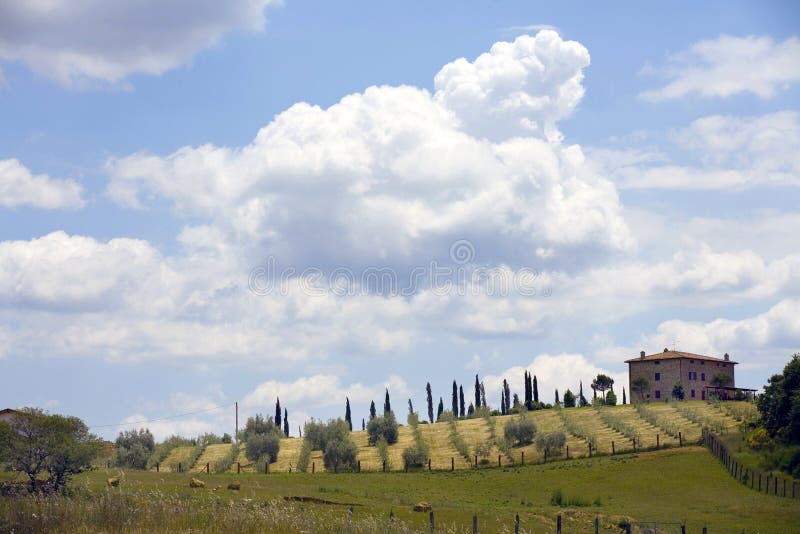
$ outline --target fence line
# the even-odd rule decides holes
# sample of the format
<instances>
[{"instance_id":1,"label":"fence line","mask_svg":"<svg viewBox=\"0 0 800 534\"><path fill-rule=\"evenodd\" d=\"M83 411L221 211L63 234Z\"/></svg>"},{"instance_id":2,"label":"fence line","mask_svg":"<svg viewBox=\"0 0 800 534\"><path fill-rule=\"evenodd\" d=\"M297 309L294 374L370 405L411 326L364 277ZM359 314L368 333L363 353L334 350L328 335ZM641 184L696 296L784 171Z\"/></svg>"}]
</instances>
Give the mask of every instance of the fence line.
<instances>
[{"instance_id":1,"label":"fence line","mask_svg":"<svg viewBox=\"0 0 800 534\"><path fill-rule=\"evenodd\" d=\"M729 474L745 486L768 495L772 495L789 498L800 498L800 488L797 480L746 466L739 462L720 438L708 429L704 428L702 432L702 441L727 469Z\"/></svg>"}]
</instances>

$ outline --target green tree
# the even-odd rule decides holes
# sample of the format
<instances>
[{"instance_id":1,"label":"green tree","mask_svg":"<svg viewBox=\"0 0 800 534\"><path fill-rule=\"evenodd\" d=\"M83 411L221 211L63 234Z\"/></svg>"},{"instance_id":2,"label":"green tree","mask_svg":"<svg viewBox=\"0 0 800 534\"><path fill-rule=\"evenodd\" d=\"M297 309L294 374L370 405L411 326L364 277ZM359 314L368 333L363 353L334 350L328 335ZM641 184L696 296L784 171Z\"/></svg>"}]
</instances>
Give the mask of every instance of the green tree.
<instances>
[{"instance_id":1,"label":"green tree","mask_svg":"<svg viewBox=\"0 0 800 534\"><path fill-rule=\"evenodd\" d=\"M771 377L764 389L764 393L758 397L757 406L761 416L761 423L770 435L782 442L788 444L800 444L800 353L796 353L791 358L780 375L776 374Z\"/></svg>"},{"instance_id":2,"label":"green tree","mask_svg":"<svg viewBox=\"0 0 800 534\"><path fill-rule=\"evenodd\" d=\"M327 470L331 472L352 471L357 468L357 448L350 438L350 432L348 424L343 419L336 419L323 423L312 420L306 423L304 430L304 443L312 450L323 450L323 462ZM370 424L375 420L384 418L371 419Z\"/></svg>"},{"instance_id":3,"label":"green tree","mask_svg":"<svg viewBox=\"0 0 800 534\"><path fill-rule=\"evenodd\" d=\"M385 416L391 412L392 412L391 408L390 399L389 395L388 388L386 388L384 406L384 416Z\"/></svg>"},{"instance_id":4,"label":"green tree","mask_svg":"<svg viewBox=\"0 0 800 534\"><path fill-rule=\"evenodd\" d=\"M682 385L681 382L677 382L674 386L672 390L672 397L678 400L684 400L685 396L685 393Z\"/></svg>"},{"instance_id":5,"label":"green tree","mask_svg":"<svg viewBox=\"0 0 800 534\"><path fill-rule=\"evenodd\" d=\"M538 383L537 378L534 374L532 382L532 390L533 402L538 403L539 401Z\"/></svg>"},{"instance_id":6,"label":"green tree","mask_svg":"<svg viewBox=\"0 0 800 534\"><path fill-rule=\"evenodd\" d=\"M479 383L478 374L476 374L475 377L474 393L475 395L475 407L478 408L481 406L480 381Z\"/></svg>"},{"instance_id":7,"label":"green tree","mask_svg":"<svg viewBox=\"0 0 800 534\"><path fill-rule=\"evenodd\" d=\"M345 420L348 425L349 430L352 431L352 427L351 410L349 401L349 397L346 397L346 398Z\"/></svg>"},{"instance_id":8,"label":"green tree","mask_svg":"<svg viewBox=\"0 0 800 534\"><path fill-rule=\"evenodd\" d=\"M433 407L433 402L431 386L429 381L426 386L427 405L429 422L432 424L434 422Z\"/></svg>"},{"instance_id":9,"label":"green tree","mask_svg":"<svg viewBox=\"0 0 800 534\"><path fill-rule=\"evenodd\" d=\"M631 384L632 392L638 394L641 402L642 400L643 402L645 393L649 390L649 383L647 379L643 377L638 377L633 380Z\"/></svg>"},{"instance_id":10,"label":"green tree","mask_svg":"<svg viewBox=\"0 0 800 534\"><path fill-rule=\"evenodd\" d=\"M378 417L371 419L367 425L368 441L370 446L374 446L379 438L383 437L389 445L396 443L398 438L398 426L393 412L389 411L384 417Z\"/></svg>"},{"instance_id":11,"label":"green tree","mask_svg":"<svg viewBox=\"0 0 800 534\"><path fill-rule=\"evenodd\" d=\"M276 427L281 428L282 427L282 423L281 419L282 413L279 398L276 399L275 416L274 421Z\"/></svg>"},{"instance_id":12,"label":"green tree","mask_svg":"<svg viewBox=\"0 0 800 534\"><path fill-rule=\"evenodd\" d=\"M570 408L576 406L576 400L575 396L569 388L564 392L563 399L563 404L565 408Z\"/></svg>"},{"instance_id":13,"label":"green tree","mask_svg":"<svg viewBox=\"0 0 800 534\"><path fill-rule=\"evenodd\" d=\"M269 463L273 463L277 461L280 448L280 437L273 433L267 433L265 434L253 434L248 437L245 446L245 451L246 457L252 462L256 462L265 458Z\"/></svg>"},{"instance_id":14,"label":"green tree","mask_svg":"<svg viewBox=\"0 0 800 534\"><path fill-rule=\"evenodd\" d=\"M12 470L21 472L28 476L31 490L37 491L37 475L43 472L49 473L49 484L56 490L63 488L71 476L89 469L92 461L102 448L102 441L88 432L86 425L79 418L47 414L41 410L33 408L23 408L7 423L0 425L0 459L4 460Z\"/></svg>"},{"instance_id":15,"label":"green tree","mask_svg":"<svg viewBox=\"0 0 800 534\"><path fill-rule=\"evenodd\" d=\"M370 411L369 409L370 415L370 420L375 418L376 416L376 409L375 405L374 400L372 400L370 406Z\"/></svg>"},{"instance_id":16,"label":"green tree","mask_svg":"<svg viewBox=\"0 0 800 534\"><path fill-rule=\"evenodd\" d=\"M452 387L452 397L451 402L452 408L452 412L456 418L458 414L458 391L457 384L455 380L453 380Z\"/></svg>"},{"instance_id":17,"label":"green tree","mask_svg":"<svg viewBox=\"0 0 800 534\"><path fill-rule=\"evenodd\" d=\"M729 385L732 380L730 376L726 374L722 373L717 373L711 378L710 383L711 385L717 387L725 387Z\"/></svg>"},{"instance_id":18,"label":"green tree","mask_svg":"<svg viewBox=\"0 0 800 534\"><path fill-rule=\"evenodd\" d=\"M559 398L559 394L557 389L555 389L555 404L558 405L560 404Z\"/></svg>"},{"instance_id":19,"label":"green tree","mask_svg":"<svg viewBox=\"0 0 800 534\"><path fill-rule=\"evenodd\" d=\"M624 387L623 388L623 398L622 403L623 405L627 404L626 391Z\"/></svg>"},{"instance_id":20,"label":"green tree","mask_svg":"<svg viewBox=\"0 0 800 534\"><path fill-rule=\"evenodd\" d=\"M465 400L464 396L463 385L459 385L459 415L461 418L465 417Z\"/></svg>"},{"instance_id":21,"label":"green tree","mask_svg":"<svg viewBox=\"0 0 800 534\"><path fill-rule=\"evenodd\" d=\"M609 406L615 406L617 403L617 397L613 390L610 390L606 395L605 400L605 404Z\"/></svg>"},{"instance_id":22,"label":"green tree","mask_svg":"<svg viewBox=\"0 0 800 534\"><path fill-rule=\"evenodd\" d=\"M521 446L532 443L537 430L534 422L521 414L519 416L506 423L504 427L504 436L506 440L510 442L515 446Z\"/></svg>"},{"instance_id":23,"label":"green tree","mask_svg":"<svg viewBox=\"0 0 800 534\"><path fill-rule=\"evenodd\" d=\"M579 394L578 400L579 404L580 407L584 407L588 405L588 402L583 393L582 381L580 381Z\"/></svg>"},{"instance_id":24,"label":"green tree","mask_svg":"<svg viewBox=\"0 0 800 534\"><path fill-rule=\"evenodd\" d=\"M284 435L285 437L289 437L289 430L288 415L288 411L285 407L284 410L284 415L283 419L284 431Z\"/></svg>"},{"instance_id":25,"label":"green tree","mask_svg":"<svg viewBox=\"0 0 800 534\"><path fill-rule=\"evenodd\" d=\"M613 389L614 380L608 376L603 374L598 374L596 378L592 381L592 388L597 391L601 391L604 401L605 399L605 392L608 390Z\"/></svg>"},{"instance_id":26,"label":"green tree","mask_svg":"<svg viewBox=\"0 0 800 534\"><path fill-rule=\"evenodd\" d=\"M438 421L442 414L444 410L443 400L440 396L440 400L438 405L437 414L437 421Z\"/></svg>"},{"instance_id":27,"label":"green tree","mask_svg":"<svg viewBox=\"0 0 800 534\"><path fill-rule=\"evenodd\" d=\"M153 436L148 429L141 429L137 430L127 430L120 433L115 442L116 452L115 464L119 467L138 469L145 469L149 458L155 448L155 442Z\"/></svg>"}]
</instances>

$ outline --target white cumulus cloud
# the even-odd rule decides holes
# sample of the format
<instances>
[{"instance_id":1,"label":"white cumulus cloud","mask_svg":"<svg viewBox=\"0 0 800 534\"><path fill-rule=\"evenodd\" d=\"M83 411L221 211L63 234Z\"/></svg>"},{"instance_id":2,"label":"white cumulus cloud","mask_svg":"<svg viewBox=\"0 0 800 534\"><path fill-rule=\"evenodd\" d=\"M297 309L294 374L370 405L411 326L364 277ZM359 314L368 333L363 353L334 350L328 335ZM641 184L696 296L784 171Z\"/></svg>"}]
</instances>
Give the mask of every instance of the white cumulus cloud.
<instances>
[{"instance_id":1,"label":"white cumulus cloud","mask_svg":"<svg viewBox=\"0 0 800 534\"><path fill-rule=\"evenodd\" d=\"M131 74L138 73L157 75L187 63L200 51L218 42L224 34L235 30L261 31L265 24L264 7L278 2L271 0L194 1L188 0L168 1L148 0L136 2L108 2L100 0L52 0L42 1L8 0L0 3L0 61L22 61L33 71L66 87L119 83Z\"/></svg>"},{"instance_id":2,"label":"white cumulus cloud","mask_svg":"<svg viewBox=\"0 0 800 534\"><path fill-rule=\"evenodd\" d=\"M661 74L670 80L664 87L639 93L644 100L657 101L679 98L694 94L706 97L727 97L743 93L750 93L764 99L772 97L779 91L800 81L800 39L792 36L779 43L767 36L754 36L738 37L722 35L716 39L699 41L686 50L669 56L666 65L655 69L656 73Z\"/></svg>"},{"instance_id":3,"label":"white cumulus cloud","mask_svg":"<svg viewBox=\"0 0 800 534\"><path fill-rule=\"evenodd\" d=\"M25 206L47 209L70 208L82 208L86 202L82 199L83 188L73 180L68 179L64 180L54 179L45 174L34 174L17 159L0 160L0 206L8 207Z\"/></svg>"}]
</instances>

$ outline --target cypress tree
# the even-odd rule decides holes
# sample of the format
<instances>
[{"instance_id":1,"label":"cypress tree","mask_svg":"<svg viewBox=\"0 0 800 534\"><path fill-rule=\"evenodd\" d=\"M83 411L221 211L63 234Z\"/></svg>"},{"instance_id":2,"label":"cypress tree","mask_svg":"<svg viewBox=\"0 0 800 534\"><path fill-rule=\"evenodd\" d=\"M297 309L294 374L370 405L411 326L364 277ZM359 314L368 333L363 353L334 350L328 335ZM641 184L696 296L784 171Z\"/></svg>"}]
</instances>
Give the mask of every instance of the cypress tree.
<instances>
[{"instance_id":1,"label":"cypress tree","mask_svg":"<svg viewBox=\"0 0 800 534\"><path fill-rule=\"evenodd\" d=\"M483 382L481 382L480 385L480 390L481 406L483 407L487 407L486 397L485 394L485 390Z\"/></svg>"},{"instance_id":2,"label":"cypress tree","mask_svg":"<svg viewBox=\"0 0 800 534\"><path fill-rule=\"evenodd\" d=\"M427 404L429 421L431 424L434 422L433 411L433 404L431 387L428 381L426 388L427 400Z\"/></svg>"},{"instance_id":3,"label":"cypress tree","mask_svg":"<svg viewBox=\"0 0 800 534\"><path fill-rule=\"evenodd\" d=\"M533 397L533 401L537 403L539 402L538 385L537 379L535 375L533 376L532 387Z\"/></svg>"},{"instance_id":4,"label":"cypress tree","mask_svg":"<svg viewBox=\"0 0 800 534\"><path fill-rule=\"evenodd\" d=\"M437 421L438 421L442 414L444 410L443 400L440 396L440 400L438 405L437 416Z\"/></svg>"},{"instance_id":5,"label":"cypress tree","mask_svg":"<svg viewBox=\"0 0 800 534\"><path fill-rule=\"evenodd\" d=\"M532 396L531 377L529 373L525 370L524 381L524 393L525 405L527 410L532 410Z\"/></svg>"},{"instance_id":6,"label":"cypress tree","mask_svg":"<svg viewBox=\"0 0 800 534\"><path fill-rule=\"evenodd\" d=\"M583 393L582 382L580 380L580 384L578 404L580 407L584 407L588 405L588 403Z\"/></svg>"},{"instance_id":7,"label":"cypress tree","mask_svg":"<svg viewBox=\"0 0 800 534\"><path fill-rule=\"evenodd\" d=\"M555 404L559 404L559 396L557 388L555 391Z\"/></svg>"},{"instance_id":8,"label":"cypress tree","mask_svg":"<svg viewBox=\"0 0 800 534\"><path fill-rule=\"evenodd\" d=\"M506 408L505 391L502 387L501 389L501 400L500 409L501 415L506 415Z\"/></svg>"},{"instance_id":9,"label":"cypress tree","mask_svg":"<svg viewBox=\"0 0 800 534\"><path fill-rule=\"evenodd\" d=\"M511 407L511 399L510 388L506 379L504 379L503 382L503 389L506 407L506 412L507 414Z\"/></svg>"},{"instance_id":10,"label":"cypress tree","mask_svg":"<svg viewBox=\"0 0 800 534\"><path fill-rule=\"evenodd\" d=\"M464 396L463 385L459 386L459 416L463 418L465 415L465 401Z\"/></svg>"},{"instance_id":11,"label":"cypress tree","mask_svg":"<svg viewBox=\"0 0 800 534\"><path fill-rule=\"evenodd\" d=\"M408 402L409 415L414 414L412 401L409 397Z\"/></svg>"},{"instance_id":12,"label":"cypress tree","mask_svg":"<svg viewBox=\"0 0 800 534\"><path fill-rule=\"evenodd\" d=\"M284 433L285 437L289 437L289 429L288 416L288 412L286 408L284 408L284 415L283 419Z\"/></svg>"},{"instance_id":13,"label":"cypress tree","mask_svg":"<svg viewBox=\"0 0 800 534\"><path fill-rule=\"evenodd\" d=\"M384 409L384 416L387 416L391 411L390 399L388 391L388 387L386 390L385 396Z\"/></svg>"},{"instance_id":14,"label":"cypress tree","mask_svg":"<svg viewBox=\"0 0 800 534\"><path fill-rule=\"evenodd\" d=\"M365 430L365 421L363 417L362 420L362 431Z\"/></svg>"},{"instance_id":15,"label":"cypress tree","mask_svg":"<svg viewBox=\"0 0 800 534\"><path fill-rule=\"evenodd\" d=\"M454 417L458 417L458 390L456 381L454 379L452 386L452 412Z\"/></svg>"},{"instance_id":16,"label":"cypress tree","mask_svg":"<svg viewBox=\"0 0 800 534\"><path fill-rule=\"evenodd\" d=\"M351 409L349 401L349 397L346 397L346 401L345 420L347 423L350 431L352 431Z\"/></svg>"},{"instance_id":17,"label":"cypress tree","mask_svg":"<svg viewBox=\"0 0 800 534\"><path fill-rule=\"evenodd\" d=\"M623 386L623 396L622 403L623 405L627 404L627 402L625 389Z\"/></svg>"},{"instance_id":18,"label":"cypress tree","mask_svg":"<svg viewBox=\"0 0 800 534\"><path fill-rule=\"evenodd\" d=\"M476 409L480 407L481 405L480 388L480 384L478 379L478 375L476 373L475 378L475 405Z\"/></svg>"},{"instance_id":19,"label":"cypress tree","mask_svg":"<svg viewBox=\"0 0 800 534\"><path fill-rule=\"evenodd\" d=\"M374 401L375 400L371 401L370 410L370 418L371 420L375 418L376 416L376 410Z\"/></svg>"},{"instance_id":20,"label":"cypress tree","mask_svg":"<svg viewBox=\"0 0 800 534\"><path fill-rule=\"evenodd\" d=\"M275 416L274 420L275 424L279 429L282 427L281 418L282 413L279 398L277 398L275 412Z\"/></svg>"},{"instance_id":21,"label":"cypress tree","mask_svg":"<svg viewBox=\"0 0 800 534\"><path fill-rule=\"evenodd\" d=\"M467 414L468 416L472 416L474 414L475 410L473 403L470 403Z\"/></svg>"},{"instance_id":22,"label":"cypress tree","mask_svg":"<svg viewBox=\"0 0 800 534\"><path fill-rule=\"evenodd\" d=\"M513 402L512 406L514 407L518 407L520 403L519 400L518 394L514 392L513 397Z\"/></svg>"}]
</instances>

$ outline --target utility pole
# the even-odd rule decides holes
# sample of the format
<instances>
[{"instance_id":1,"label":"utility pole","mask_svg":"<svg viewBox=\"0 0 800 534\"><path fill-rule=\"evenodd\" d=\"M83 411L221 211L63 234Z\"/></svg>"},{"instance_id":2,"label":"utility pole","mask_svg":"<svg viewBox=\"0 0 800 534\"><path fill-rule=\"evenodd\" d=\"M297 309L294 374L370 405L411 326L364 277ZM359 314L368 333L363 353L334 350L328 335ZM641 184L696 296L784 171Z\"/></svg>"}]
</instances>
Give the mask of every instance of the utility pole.
<instances>
[{"instance_id":1,"label":"utility pole","mask_svg":"<svg viewBox=\"0 0 800 534\"><path fill-rule=\"evenodd\" d=\"M235 442L238 443L238 402L239 401L235 402Z\"/></svg>"}]
</instances>

